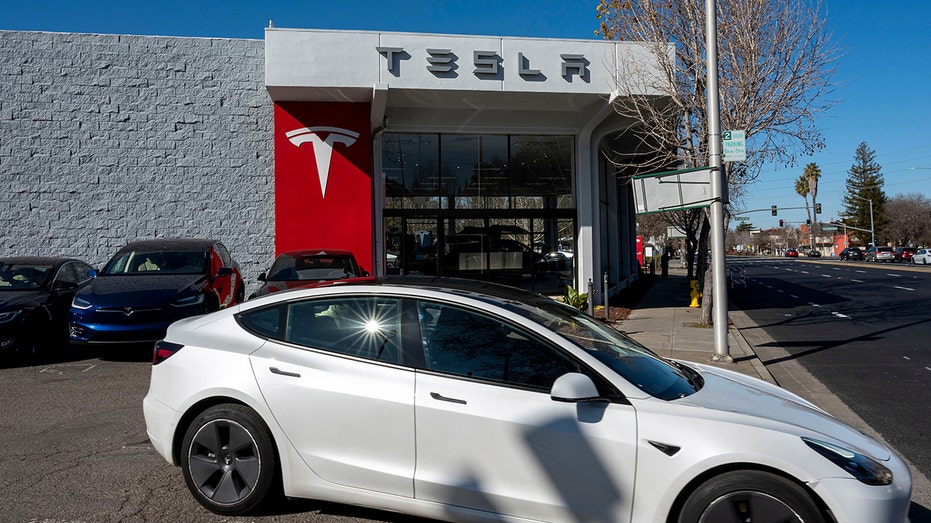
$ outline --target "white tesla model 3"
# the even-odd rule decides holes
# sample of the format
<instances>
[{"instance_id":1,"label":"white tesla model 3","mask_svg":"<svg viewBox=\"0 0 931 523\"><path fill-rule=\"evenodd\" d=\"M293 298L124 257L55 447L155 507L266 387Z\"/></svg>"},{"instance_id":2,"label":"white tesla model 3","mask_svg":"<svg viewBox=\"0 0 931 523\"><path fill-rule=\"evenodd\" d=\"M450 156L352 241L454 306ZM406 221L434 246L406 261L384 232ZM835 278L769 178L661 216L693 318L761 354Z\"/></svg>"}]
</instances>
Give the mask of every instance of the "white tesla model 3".
<instances>
[{"instance_id":1,"label":"white tesla model 3","mask_svg":"<svg viewBox=\"0 0 931 523\"><path fill-rule=\"evenodd\" d=\"M665 360L600 321L545 297L480 282L402 277L329 285L273 294L226 310L176 322L156 347L149 392L143 404L151 444L167 461L180 466L191 493L207 510L226 515L245 514L284 496L327 500L453 521L715 522L719 521L904 522L910 502L911 476L903 460L884 446L788 391L740 374L710 366Z\"/></svg>"}]
</instances>

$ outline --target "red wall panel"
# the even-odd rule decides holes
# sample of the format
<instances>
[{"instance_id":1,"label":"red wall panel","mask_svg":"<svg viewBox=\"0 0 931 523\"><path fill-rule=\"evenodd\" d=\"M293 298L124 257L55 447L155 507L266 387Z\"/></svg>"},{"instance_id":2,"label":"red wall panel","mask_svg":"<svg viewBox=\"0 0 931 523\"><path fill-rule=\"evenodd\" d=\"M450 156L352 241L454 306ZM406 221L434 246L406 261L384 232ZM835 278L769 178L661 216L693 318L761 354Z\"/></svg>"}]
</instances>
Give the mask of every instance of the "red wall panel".
<instances>
[{"instance_id":1,"label":"red wall panel","mask_svg":"<svg viewBox=\"0 0 931 523\"><path fill-rule=\"evenodd\" d=\"M334 248L351 250L361 265L371 273L373 268L373 225L372 144L369 121L370 107L367 103L293 102L277 102L274 107L275 193L276 254L290 250L309 248Z\"/></svg>"}]
</instances>

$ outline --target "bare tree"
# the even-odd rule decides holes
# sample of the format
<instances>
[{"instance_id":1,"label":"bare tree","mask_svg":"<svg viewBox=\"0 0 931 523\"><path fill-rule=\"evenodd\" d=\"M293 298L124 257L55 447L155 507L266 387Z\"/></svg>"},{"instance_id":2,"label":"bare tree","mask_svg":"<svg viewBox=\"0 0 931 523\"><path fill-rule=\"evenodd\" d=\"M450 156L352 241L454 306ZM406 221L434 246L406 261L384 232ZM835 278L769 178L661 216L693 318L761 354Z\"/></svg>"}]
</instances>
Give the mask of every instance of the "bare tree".
<instances>
[{"instance_id":1,"label":"bare tree","mask_svg":"<svg viewBox=\"0 0 931 523\"><path fill-rule=\"evenodd\" d=\"M810 154L824 145L813 119L833 104L824 98L831 92L834 66L838 53L826 29L821 1L777 0L761 1L717 0L720 110L722 128L746 131L748 162L727 165L728 185L731 201L739 201L747 182L756 178L764 162L794 163L797 154ZM642 71L642 61L620 64L613 106L620 115L636 123L625 135L626 150L614 151L613 159L622 174L628 175L665 170L672 166L682 168L707 166L708 159L704 7L702 2L657 0L601 0L597 10L604 38L645 43L660 72L652 76L632 73ZM690 233L711 229L696 223ZM698 244L707 244L707 239L700 236ZM710 309L710 300L702 304Z\"/></svg>"},{"instance_id":2,"label":"bare tree","mask_svg":"<svg viewBox=\"0 0 931 523\"><path fill-rule=\"evenodd\" d=\"M883 236L898 245L909 246L928 245L931 241L931 201L925 195L917 193L899 194L889 199L885 204L885 213L886 223Z\"/></svg>"}]
</instances>

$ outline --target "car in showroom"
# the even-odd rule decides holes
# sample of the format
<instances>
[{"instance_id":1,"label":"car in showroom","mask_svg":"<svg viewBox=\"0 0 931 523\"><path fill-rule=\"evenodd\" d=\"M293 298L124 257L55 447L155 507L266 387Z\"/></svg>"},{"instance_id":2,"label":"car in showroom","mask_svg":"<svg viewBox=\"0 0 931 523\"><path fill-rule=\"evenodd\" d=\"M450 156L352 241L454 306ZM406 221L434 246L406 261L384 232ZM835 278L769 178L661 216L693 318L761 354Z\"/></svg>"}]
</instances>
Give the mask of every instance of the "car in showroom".
<instances>
[{"instance_id":1,"label":"car in showroom","mask_svg":"<svg viewBox=\"0 0 931 523\"><path fill-rule=\"evenodd\" d=\"M260 288L250 295L250 299L283 290L300 287L311 283L369 276L369 273L359 266L353 253L347 250L329 249L307 249L285 252L278 255L268 271L260 274L258 278L263 284Z\"/></svg>"},{"instance_id":2,"label":"car in showroom","mask_svg":"<svg viewBox=\"0 0 931 523\"><path fill-rule=\"evenodd\" d=\"M252 513L281 495L359 505L449 521L749 521L764 512L771 521L904 521L910 504L911 475L902 459L882 444L778 386L716 366L664 359L619 331L577 309L544 296L486 282L409 276L321 284L259 298L220 312L175 322L155 345L150 385L142 407L152 447L167 461L178 466L193 497L210 511L228 516Z\"/></svg>"},{"instance_id":3,"label":"car in showroom","mask_svg":"<svg viewBox=\"0 0 931 523\"><path fill-rule=\"evenodd\" d=\"M36 353L63 347L67 340L68 313L74 294L90 281L91 266L83 261L71 258L30 256L0 258L0 353L28 356Z\"/></svg>"},{"instance_id":4,"label":"car in showroom","mask_svg":"<svg viewBox=\"0 0 931 523\"><path fill-rule=\"evenodd\" d=\"M914 264L927 264L931 263L931 248L921 248L916 251L916 253L912 256L911 261Z\"/></svg>"},{"instance_id":5,"label":"car in showroom","mask_svg":"<svg viewBox=\"0 0 931 523\"><path fill-rule=\"evenodd\" d=\"M864 251L858 247L849 247L844 249L839 253L838 257L840 260L851 261L860 261L864 260Z\"/></svg>"},{"instance_id":6,"label":"car in showroom","mask_svg":"<svg viewBox=\"0 0 931 523\"><path fill-rule=\"evenodd\" d=\"M69 314L69 340L74 344L151 342L163 337L169 324L179 319L222 309L243 301L245 285L238 266L225 246L220 241L205 239L158 239L132 242L120 249L99 272L94 271L92 281L74 295Z\"/></svg>"}]
</instances>

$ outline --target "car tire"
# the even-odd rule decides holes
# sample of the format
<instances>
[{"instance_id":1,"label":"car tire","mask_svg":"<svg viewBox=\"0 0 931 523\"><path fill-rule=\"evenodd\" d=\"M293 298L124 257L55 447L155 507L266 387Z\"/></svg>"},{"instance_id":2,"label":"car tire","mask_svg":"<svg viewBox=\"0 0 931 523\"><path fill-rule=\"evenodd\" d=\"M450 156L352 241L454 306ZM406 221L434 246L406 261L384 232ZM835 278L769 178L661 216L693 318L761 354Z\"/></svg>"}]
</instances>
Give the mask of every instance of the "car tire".
<instances>
[{"instance_id":1,"label":"car tire","mask_svg":"<svg viewBox=\"0 0 931 523\"><path fill-rule=\"evenodd\" d=\"M265 424L253 410L239 404L221 404L205 410L188 426L182 443L180 461L185 482L197 501L213 513L232 516L246 514L255 511L277 496L280 486L276 452L270 432Z\"/></svg>"},{"instance_id":2,"label":"car tire","mask_svg":"<svg viewBox=\"0 0 931 523\"><path fill-rule=\"evenodd\" d=\"M767 520L772 521L815 523L824 523L826 520L820 509L805 489L796 483L779 475L760 471L732 471L712 478L703 483L686 499L678 518L678 523L708 523L720 521L752 521L761 514L765 514Z\"/></svg>"}]
</instances>

